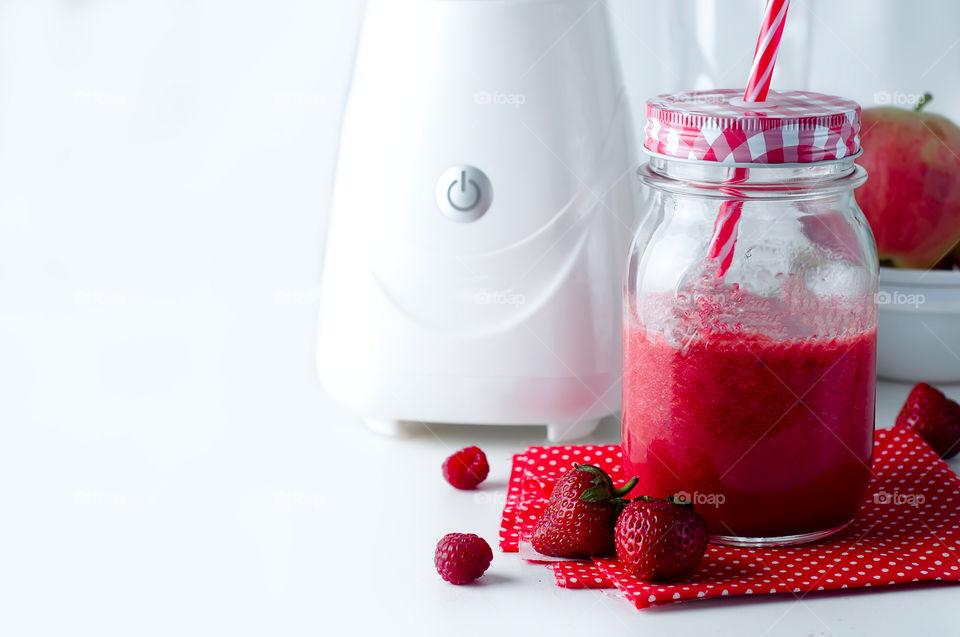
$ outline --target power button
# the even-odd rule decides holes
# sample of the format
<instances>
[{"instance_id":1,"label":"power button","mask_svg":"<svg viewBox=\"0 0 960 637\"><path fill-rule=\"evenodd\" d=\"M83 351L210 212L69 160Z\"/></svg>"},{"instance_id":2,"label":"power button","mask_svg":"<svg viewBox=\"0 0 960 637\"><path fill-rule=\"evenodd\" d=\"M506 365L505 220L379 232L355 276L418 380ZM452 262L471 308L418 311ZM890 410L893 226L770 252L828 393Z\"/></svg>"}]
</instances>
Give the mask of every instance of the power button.
<instances>
[{"instance_id":1,"label":"power button","mask_svg":"<svg viewBox=\"0 0 960 637\"><path fill-rule=\"evenodd\" d=\"M450 219L459 222L468 222L473 221L483 216L489 208L492 201L492 186L487 176L480 170L470 165L452 166L443 172L436 185L436 198L438 206L443 214Z\"/></svg>"}]
</instances>

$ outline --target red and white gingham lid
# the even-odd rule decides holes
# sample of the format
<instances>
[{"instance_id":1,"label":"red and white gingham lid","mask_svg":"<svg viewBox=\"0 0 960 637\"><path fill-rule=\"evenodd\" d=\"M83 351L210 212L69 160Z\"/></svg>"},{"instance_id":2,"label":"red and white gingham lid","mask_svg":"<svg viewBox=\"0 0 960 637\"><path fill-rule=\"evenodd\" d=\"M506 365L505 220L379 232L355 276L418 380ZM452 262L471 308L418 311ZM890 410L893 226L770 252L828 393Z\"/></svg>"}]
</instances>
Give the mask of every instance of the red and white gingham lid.
<instances>
[{"instance_id":1,"label":"red and white gingham lid","mask_svg":"<svg viewBox=\"0 0 960 637\"><path fill-rule=\"evenodd\" d=\"M804 91L777 92L770 91L766 101L753 103L743 101L743 91L731 89L683 92L663 95L648 100L646 110L647 117L645 147L649 152L676 158L733 164L738 163L768 164L803 163L835 160L857 154L860 149L861 108L857 103L849 99Z\"/></svg>"}]
</instances>

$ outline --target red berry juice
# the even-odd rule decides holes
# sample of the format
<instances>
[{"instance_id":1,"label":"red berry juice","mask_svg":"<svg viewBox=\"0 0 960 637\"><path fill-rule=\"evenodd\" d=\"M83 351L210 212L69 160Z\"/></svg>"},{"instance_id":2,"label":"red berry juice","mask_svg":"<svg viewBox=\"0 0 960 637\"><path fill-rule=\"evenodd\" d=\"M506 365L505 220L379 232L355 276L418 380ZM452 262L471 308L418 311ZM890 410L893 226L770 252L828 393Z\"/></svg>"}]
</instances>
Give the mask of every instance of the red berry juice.
<instances>
[{"instance_id":1,"label":"red berry juice","mask_svg":"<svg viewBox=\"0 0 960 637\"><path fill-rule=\"evenodd\" d=\"M685 493L706 519L711 535L763 538L811 534L842 526L854 519L869 481L875 410L875 328L837 337L781 338L735 330L698 330L680 344L628 321L624 333L623 408L623 442L625 470L640 479L635 493L661 497Z\"/></svg>"}]
</instances>

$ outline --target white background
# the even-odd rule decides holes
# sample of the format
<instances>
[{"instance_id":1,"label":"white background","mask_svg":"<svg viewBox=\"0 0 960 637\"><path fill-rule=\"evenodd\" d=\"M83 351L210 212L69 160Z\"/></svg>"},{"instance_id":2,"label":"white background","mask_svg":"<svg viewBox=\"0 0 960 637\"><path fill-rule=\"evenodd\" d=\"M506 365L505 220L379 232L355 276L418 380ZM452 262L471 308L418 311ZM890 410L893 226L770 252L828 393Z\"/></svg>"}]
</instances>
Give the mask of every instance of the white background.
<instances>
[{"instance_id":1,"label":"white background","mask_svg":"<svg viewBox=\"0 0 960 637\"><path fill-rule=\"evenodd\" d=\"M547 571L498 554L484 585L457 589L441 583L431 565L433 542L448 530L478 531L494 542L510 454L543 440L542 430L439 427L404 442L377 438L322 393L313 371L314 318L324 226L338 130L363 3L352 0L0 0L0 632L6 635L303 634L389 630L431 634L513 632L542 625L615 634L666 629L735 634L897 634L959 620L949 588L698 605L640 613L600 592L556 590ZM871 105L878 90L892 96L934 91L933 109L960 119L960 5L950 2L794 1L775 87L801 87L847 95ZM619 0L609 4L638 125L644 96L686 86L743 84L761 3L751 0L661 3ZM475 442L487 447L493 468L487 488L475 494L454 493L440 480L438 466L448 451ZM908 387L882 385L878 426L889 426ZM616 424L608 421L595 440L616 442Z\"/></svg>"}]
</instances>

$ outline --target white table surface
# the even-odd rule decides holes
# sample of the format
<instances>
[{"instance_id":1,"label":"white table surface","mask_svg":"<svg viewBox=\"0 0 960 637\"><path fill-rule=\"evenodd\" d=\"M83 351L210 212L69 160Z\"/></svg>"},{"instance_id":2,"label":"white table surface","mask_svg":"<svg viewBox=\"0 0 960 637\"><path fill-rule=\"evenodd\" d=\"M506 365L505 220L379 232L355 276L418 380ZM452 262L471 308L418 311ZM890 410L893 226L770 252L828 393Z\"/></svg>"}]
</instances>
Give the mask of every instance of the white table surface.
<instances>
[{"instance_id":1,"label":"white table surface","mask_svg":"<svg viewBox=\"0 0 960 637\"><path fill-rule=\"evenodd\" d=\"M358 427L354 417L325 402L333 438L345 450L334 466L343 467L345 461L365 459L380 467L385 481L392 485L373 508L351 505L355 523L317 530L322 538L339 538L338 545L365 545L363 552L344 550L333 557L329 566L343 578L325 593L337 601L330 611L346 625L362 626L373 631L393 627L416 634L452 634L456 626L465 626L466 634L572 634L581 629L585 634L738 635L886 635L929 634L956 630L960 619L956 604L960 588L949 585L920 586L863 593L822 593L799 600L787 595L699 602L640 611L608 591L566 590L556 587L549 569L524 562L514 554L495 553L494 562L480 584L456 588L441 581L432 568L431 557L435 540L448 531L481 533L495 548L511 455L531 444L543 444L543 430L533 427L513 428L434 426L405 440L385 440ZM491 475L476 493L454 491L440 478L438 465L449 451L474 443L485 449L491 464ZM910 387L905 385L880 383L878 403L878 427L890 427ZM619 442L618 422L609 418L590 442L613 443ZM947 388L951 395L960 397L960 388ZM950 466L960 470L960 456Z\"/></svg>"},{"instance_id":2,"label":"white table surface","mask_svg":"<svg viewBox=\"0 0 960 637\"><path fill-rule=\"evenodd\" d=\"M495 546L511 454L544 441L543 428L433 426L400 440L369 433L356 417L327 398L313 377L311 352L300 345L312 332L313 310L310 303L193 306L194 312L106 297L62 316L8 317L3 323L3 425L0 449L0 633L7 635L128 635L499 634L569 634L578 629L595 634L840 635L905 635L956 629L958 588L947 585L811 595L801 600L785 596L698 602L640 612L609 592L559 589L548 570L495 550L494 564L478 585L455 587L441 581L431 563L436 540L448 531L477 532ZM491 464L491 476L477 492L455 492L441 477L439 465L448 452L472 443L485 449ZM889 427L909 387L885 383L880 386L878 425ZM617 425L611 418L591 440L617 442Z\"/></svg>"}]
</instances>

